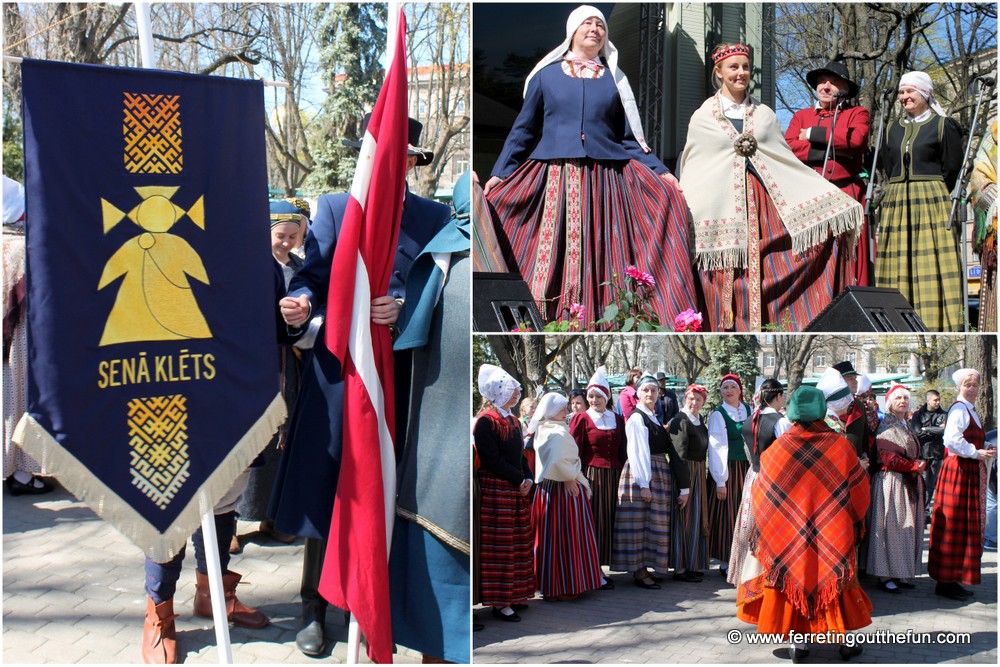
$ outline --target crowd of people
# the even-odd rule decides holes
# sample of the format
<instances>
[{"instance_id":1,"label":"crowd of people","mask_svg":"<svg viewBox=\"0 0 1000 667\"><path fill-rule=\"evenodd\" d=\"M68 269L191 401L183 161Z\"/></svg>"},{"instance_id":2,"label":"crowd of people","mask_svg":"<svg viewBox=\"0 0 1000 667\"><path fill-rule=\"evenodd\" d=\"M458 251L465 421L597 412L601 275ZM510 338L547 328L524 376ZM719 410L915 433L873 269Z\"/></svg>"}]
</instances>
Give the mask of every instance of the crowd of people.
<instances>
[{"instance_id":1,"label":"crowd of people","mask_svg":"<svg viewBox=\"0 0 1000 667\"><path fill-rule=\"evenodd\" d=\"M996 550L996 442L989 446L975 404L982 383L979 371L965 368L952 375L959 396L947 411L941 409L938 391L927 391L925 403L914 411L910 389L896 382L886 390L881 411L869 378L845 361L827 369L814 386L801 386L786 400L786 387L774 377L761 381L748 401L738 374L724 374L716 388L690 383L680 400L665 387L665 374L631 369L615 402L603 366L597 370L583 391L589 406L571 410L569 397L554 391L521 401L522 386L502 368L485 363L479 370L478 386L484 402L474 422L473 439L478 487L475 517L478 561L474 599L500 621L517 622L538 591L545 601L568 601L592 591L605 591L625 581L643 589L660 589L665 578L685 584L703 583L714 560L720 577L737 588L737 616L765 633L851 631L871 624L872 603L860 584L864 575L880 590L895 596L916 587L923 568L925 530L930 527L928 569L935 595L962 602L975 595L983 550ZM807 645L792 645L794 663L809 653ZM860 646L842 646L845 661L861 652ZM703 409L709 396L719 406L707 414ZM521 419L511 413L520 402Z\"/></svg>"},{"instance_id":2,"label":"crowd of people","mask_svg":"<svg viewBox=\"0 0 1000 667\"><path fill-rule=\"evenodd\" d=\"M497 246L489 255L504 256L508 270L521 274L546 320L554 321L582 305L587 322L597 321L614 297L614 281L631 265L650 275L654 295L650 304L659 323L671 328L680 313L691 309L703 313L709 331L758 331L767 325L802 331L844 288L855 285L897 288L931 331L960 331L964 328L958 224L949 225L950 193L960 172L964 145L961 128L937 102L931 77L923 71L905 72L898 81L899 119L886 127L877 165L865 163L871 129L870 111L853 102L861 90L842 62L832 61L805 74L816 95L815 106L796 112L783 132L773 111L749 94L754 64L752 48L740 43L721 43L709 54L714 93L692 114L675 176L647 145L634 95L600 9L585 4L569 13L564 40L535 65L524 84L524 102L483 190L490 206ZM995 169L985 159L972 188L980 222L977 246L988 268L984 289L992 295L995 258ZM865 175L878 169L883 187L877 238L864 219ZM980 324L995 327L995 314L989 309Z\"/></svg>"}]
</instances>

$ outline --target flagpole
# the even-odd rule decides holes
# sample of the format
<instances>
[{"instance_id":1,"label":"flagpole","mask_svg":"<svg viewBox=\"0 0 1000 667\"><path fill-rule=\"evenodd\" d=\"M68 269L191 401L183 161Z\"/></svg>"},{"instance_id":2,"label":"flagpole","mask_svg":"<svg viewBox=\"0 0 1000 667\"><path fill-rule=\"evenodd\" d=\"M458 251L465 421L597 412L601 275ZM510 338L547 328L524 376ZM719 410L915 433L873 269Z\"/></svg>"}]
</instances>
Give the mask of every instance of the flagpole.
<instances>
[{"instance_id":1,"label":"flagpole","mask_svg":"<svg viewBox=\"0 0 1000 667\"><path fill-rule=\"evenodd\" d=\"M201 519L213 615L213 621L218 648L219 664L232 664L233 660L222 580L221 563L218 547L218 541L215 523L214 508L205 494L201 494L199 502L203 513ZM142 68L151 69L155 68L155 56L152 37L150 15L150 7L148 2L136 2L134 6Z\"/></svg>"},{"instance_id":2,"label":"flagpole","mask_svg":"<svg viewBox=\"0 0 1000 667\"><path fill-rule=\"evenodd\" d=\"M399 27L399 12L402 4L397 0L389 0L387 11L387 27L385 55L384 59L386 73L393 61L397 34ZM347 648L346 664L353 665L359 664L360 644L361 635L359 623L353 614L349 614ZM387 489L386 494L386 500L387 559L391 548L392 518L395 514L394 502L389 502L390 494ZM395 489L392 489L391 498L395 498ZM395 400L390 395L386 400Z\"/></svg>"}]
</instances>

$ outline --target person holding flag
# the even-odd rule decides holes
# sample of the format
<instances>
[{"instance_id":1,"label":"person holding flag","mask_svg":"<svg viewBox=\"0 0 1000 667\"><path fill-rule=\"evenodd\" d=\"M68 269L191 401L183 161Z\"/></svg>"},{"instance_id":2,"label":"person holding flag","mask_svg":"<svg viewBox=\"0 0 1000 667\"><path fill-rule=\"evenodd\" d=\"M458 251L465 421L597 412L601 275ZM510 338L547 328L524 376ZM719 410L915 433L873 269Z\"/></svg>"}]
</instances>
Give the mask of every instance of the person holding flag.
<instances>
[{"instance_id":1,"label":"person holding flag","mask_svg":"<svg viewBox=\"0 0 1000 667\"><path fill-rule=\"evenodd\" d=\"M348 551L354 544L337 533L350 521L352 541L362 535L386 537L384 523L377 527L371 503L353 498L342 503L342 493L363 495L368 487L381 498L395 479L387 479L385 464L360 465L353 449L372 445L382 453L395 428L390 333L406 297L405 284L413 259L450 220L450 207L414 195L406 188L405 172L430 163L434 154L418 148L422 124L406 115L405 30L401 19L393 61L375 107L363 122L361 142L344 142L360 149L359 165L350 193L320 196L306 243L306 262L279 303L285 322L296 331L325 309L325 320L304 372L299 401L292 416L270 510L279 531L306 537L301 591L304 624L295 641L305 655L318 656L325 650L324 620L329 597L333 597L358 618L377 662L391 659L387 577L345 582L346 598L363 591L379 599L371 605L386 604L384 611L357 608L341 595L320 595L321 572L340 569L330 558L368 557L373 568L387 568L387 543ZM328 535L336 545L337 553L325 553ZM372 416L379 420L377 426L366 422Z\"/></svg>"}]
</instances>

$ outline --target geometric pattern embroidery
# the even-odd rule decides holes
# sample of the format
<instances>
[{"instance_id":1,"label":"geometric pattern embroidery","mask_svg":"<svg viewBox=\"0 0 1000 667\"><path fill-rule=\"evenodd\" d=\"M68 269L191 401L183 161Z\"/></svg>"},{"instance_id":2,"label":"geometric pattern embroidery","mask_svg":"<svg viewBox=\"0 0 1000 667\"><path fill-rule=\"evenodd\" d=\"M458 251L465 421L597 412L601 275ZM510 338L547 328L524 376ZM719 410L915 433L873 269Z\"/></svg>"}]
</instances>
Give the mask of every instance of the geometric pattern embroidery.
<instances>
[{"instance_id":1,"label":"geometric pattern embroidery","mask_svg":"<svg viewBox=\"0 0 1000 667\"><path fill-rule=\"evenodd\" d=\"M135 94L125 92L124 97L124 162L126 170L130 173L163 174L179 174L183 168L179 95L157 95Z\"/></svg>"},{"instance_id":2,"label":"geometric pattern embroidery","mask_svg":"<svg viewBox=\"0 0 1000 667\"><path fill-rule=\"evenodd\" d=\"M131 399L128 404L128 421L132 484L157 505L161 510L166 508L189 475L186 397L182 395Z\"/></svg>"}]
</instances>

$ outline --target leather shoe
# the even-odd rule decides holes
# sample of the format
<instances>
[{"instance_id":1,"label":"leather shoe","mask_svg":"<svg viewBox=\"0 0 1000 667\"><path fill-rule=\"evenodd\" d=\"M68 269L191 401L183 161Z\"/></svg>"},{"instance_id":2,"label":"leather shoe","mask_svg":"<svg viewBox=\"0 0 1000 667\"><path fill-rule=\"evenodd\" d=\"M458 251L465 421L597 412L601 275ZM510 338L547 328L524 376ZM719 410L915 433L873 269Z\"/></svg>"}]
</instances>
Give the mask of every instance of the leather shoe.
<instances>
[{"instance_id":1,"label":"leather shoe","mask_svg":"<svg viewBox=\"0 0 1000 667\"><path fill-rule=\"evenodd\" d=\"M803 649L791 648L789 652L792 663L797 664L801 663L805 658L809 656L809 649Z\"/></svg>"},{"instance_id":2,"label":"leather shoe","mask_svg":"<svg viewBox=\"0 0 1000 667\"><path fill-rule=\"evenodd\" d=\"M897 587L902 589L911 590L916 588L915 584L898 579L891 580L896 584Z\"/></svg>"},{"instance_id":3,"label":"leather shoe","mask_svg":"<svg viewBox=\"0 0 1000 667\"><path fill-rule=\"evenodd\" d=\"M661 589L661 586L650 578L650 583L647 583L645 579L635 578L633 580L634 585L638 587L650 590L657 590Z\"/></svg>"},{"instance_id":4,"label":"leather shoe","mask_svg":"<svg viewBox=\"0 0 1000 667\"><path fill-rule=\"evenodd\" d=\"M605 582L601 587L600 585L600 590L612 590L615 588L615 584L613 580L607 577Z\"/></svg>"},{"instance_id":5,"label":"leather shoe","mask_svg":"<svg viewBox=\"0 0 1000 667\"><path fill-rule=\"evenodd\" d=\"M957 588L955 584L938 583L935 588L935 594L939 596L961 602L967 601L969 597L963 591L964 589Z\"/></svg>"},{"instance_id":6,"label":"leather shoe","mask_svg":"<svg viewBox=\"0 0 1000 667\"><path fill-rule=\"evenodd\" d=\"M259 525L259 532L269 537L274 540L284 544L291 544L297 539L297 535L286 534L281 532L276 529L273 521L262 521Z\"/></svg>"},{"instance_id":7,"label":"leather shoe","mask_svg":"<svg viewBox=\"0 0 1000 667\"><path fill-rule=\"evenodd\" d=\"M679 573L675 572L672 577L674 581L678 581L692 583L699 583L703 581L702 579L696 576L689 572L685 572Z\"/></svg>"},{"instance_id":8,"label":"leather shoe","mask_svg":"<svg viewBox=\"0 0 1000 667\"><path fill-rule=\"evenodd\" d=\"M847 661L862 654L863 650L863 646L856 645L852 647L845 645L841 645L838 651L842 660Z\"/></svg>"},{"instance_id":9,"label":"leather shoe","mask_svg":"<svg viewBox=\"0 0 1000 667\"><path fill-rule=\"evenodd\" d=\"M508 622L520 622L521 620L520 616L515 612L511 613L510 615L506 615L501 612L500 608L492 607L492 615L496 618L503 621Z\"/></svg>"},{"instance_id":10,"label":"leather shoe","mask_svg":"<svg viewBox=\"0 0 1000 667\"><path fill-rule=\"evenodd\" d=\"M33 475L31 479L28 483L23 483L17 480L12 473L6 480L6 484L9 491L13 496L28 495L38 495L51 492L54 488L51 484ZM40 488L35 486L36 479L41 484Z\"/></svg>"},{"instance_id":11,"label":"leather shoe","mask_svg":"<svg viewBox=\"0 0 1000 667\"><path fill-rule=\"evenodd\" d=\"M296 634L295 643L297 648L304 654L311 657L316 657L322 654L326 646L323 622L318 620L314 620L309 623Z\"/></svg>"},{"instance_id":12,"label":"leather shoe","mask_svg":"<svg viewBox=\"0 0 1000 667\"><path fill-rule=\"evenodd\" d=\"M529 605L525 603L515 603L510 605L511 609L515 611L514 612L527 610L529 607Z\"/></svg>"},{"instance_id":13,"label":"leather shoe","mask_svg":"<svg viewBox=\"0 0 1000 667\"><path fill-rule=\"evenodd\" d=\"M141 649L141 656L143 664L177 664L175 620L178 616L173 613L173 598L164 601L157 606L152 599L147 597L147 606L143 634L143 643Z\"/></svg>"},{"instance_id":14,"label":"leather shoe","mask_svg":"<svg viewBox=\"0 0 1000 667\"><path fill-rule=\"evenodd\" d=\"M654 581L656 583L662 583L664 580L664 578L655 574L656 573L649 572L648 577Z\"/></svg>"},{"instance_id":15,"label":"leather shoe","mask_svg":"<svg viewBox=\"0 0 1000 667\"><path fill-rule=\"evenodd\" d=\"M974 593L972 590L964 588L964 587L957 583L953 584L953 585L956 590L967 597L974 597Z\"/></svg>"},{"instance_id":16,"label":"leather shoe","mask_svg":"<svg viewBox=\"0 0 1000 667\"><path fill-rule=\"evenodd\" d=\"M222 577L223 589L228 622L240 627L253 628L261 628L269 623L268 617L262 613L243 604L236 596L235 590L243 575L232 571L226 571ZM212 611L210 591L207 575L196 570L196 590L194 600L194 615L212 619Z\"/></svg>"}]
</instances>

